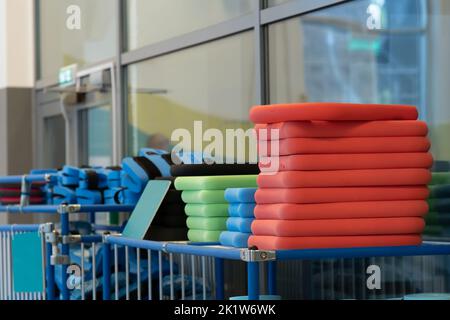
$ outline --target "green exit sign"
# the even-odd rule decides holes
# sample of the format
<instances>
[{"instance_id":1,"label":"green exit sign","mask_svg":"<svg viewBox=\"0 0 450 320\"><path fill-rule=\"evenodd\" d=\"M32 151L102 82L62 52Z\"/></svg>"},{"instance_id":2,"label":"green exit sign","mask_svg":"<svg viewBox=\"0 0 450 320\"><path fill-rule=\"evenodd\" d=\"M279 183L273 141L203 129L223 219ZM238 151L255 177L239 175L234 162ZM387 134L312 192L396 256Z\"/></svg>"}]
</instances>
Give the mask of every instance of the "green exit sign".
<instances>
[{"instance_id":1,"label":"green exit sign","mask_svg":"<svg viewBox=\"0 0 450 320\"><path fill-rule=\"evenodd\" d=\"M59 85L60 87L64 87L71 86L76 84L76 77L77 65L72 65L61 68L59 72Z\"/></svg>"}]
</instances>

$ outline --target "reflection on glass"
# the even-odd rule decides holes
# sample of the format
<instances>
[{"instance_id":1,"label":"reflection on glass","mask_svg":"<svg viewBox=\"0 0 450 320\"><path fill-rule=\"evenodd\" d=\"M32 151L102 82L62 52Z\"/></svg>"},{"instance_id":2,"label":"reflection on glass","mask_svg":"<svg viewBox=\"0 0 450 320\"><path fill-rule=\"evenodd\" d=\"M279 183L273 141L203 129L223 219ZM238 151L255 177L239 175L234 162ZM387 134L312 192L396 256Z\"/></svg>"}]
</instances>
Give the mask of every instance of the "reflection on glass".
<instances>
[{"instance_id":1,"label":"reflection on glass","mask_svg":"<svg viewBox=\"0 0 450 320\"><path fill-rule=\"evenodd\" d=\"M450 80L450 71L447 67L450 50L450 41L443 34L443 30L450 30L450 2L445 0L366 0L350 2L271 25L269 29L270 91L271 102L329 101L367 103L389 103L410 104L418 107L421 118L429 123L433 156L438 164L434 170L449 171L450 147L448 140L450 133L450 91L447 87ZM436 234L450 236L450 228L441 224Z\"/></svg>"},{"instance_id":2,"label":"reflection on glass","mask_svg":"<svg viewBox=\"0 0 450 320\"><path fill-rule=\"evenodd\" d=\"M115 54L116 36L116 22L112 0L40 0L39 10L40 35L40 73L37 78L43 79L51 77L56 78L59 68L76 63L81 67L111 58ZM76 23L79 12L79 30Z\"/></svg>"},{"instance_id":3,"label":"reflection on glass","mask_svg":"<svg viewBox=\"0 0 450 320\"><path fill-rule=\"evenodd\" d=\"M175 144L171 139L172 133L175 129L184 128L193 131L194 121L203 121L203 129L214 128L221 130L237 128L251 128L248 118L248 111L255 101L254 58L253 38L252 31L238 35L133 65L128 68L129 95L128 100L128 154L135 155L141 147L154 147L168 150Z\"/></svg>"},{"instance_id":4,"label":"reflection on glass","mask_svg":"<svg viewBox=\"0 0 450 320\"><path fill-rule=\"evenodd\" d=\"M81 112L80 118L81 120L81 142L82 140L81 149L82 147L81 154L83 154L82 165L97 166L112 166L112 131L111 106L103 106L101 107L90 108Z\"/></svg>"},{"instance_id":5,"label":"reflection on glass","mask_svg":"<svg viewBox=\"0 0 450 320\"><path fill-rule=\"evenodd\" d=\"M62 116L52 116L44 119L44 129L43 154L44 160L43 167L48 168L60 168L64 166L66 162L65 155L65 150L66 146L65 141L65 122Z\"/></svg>"},{"instance_id":6,"label":"reflection on glass","mask_svg":"<svg viewBox=\"0 0 450 320\"><path fill-rule=\"evenodd\" d=\"M256 8L256 2L252 0L153 0L127 0L128 44L128 50L132 50L146 45L151 44L210 26L249 13Z\"/></svg>"},{"instance_id":7,"label":"reflection on glass","mask_svg":"<svg viewBox=\"0 0 450 320\"><path fill-rule=\"evenodd\" d=\"M267 3L268 7L276 6L290 1L302 1L300 0L267 0Z\"/></svg>"}]
</instances>

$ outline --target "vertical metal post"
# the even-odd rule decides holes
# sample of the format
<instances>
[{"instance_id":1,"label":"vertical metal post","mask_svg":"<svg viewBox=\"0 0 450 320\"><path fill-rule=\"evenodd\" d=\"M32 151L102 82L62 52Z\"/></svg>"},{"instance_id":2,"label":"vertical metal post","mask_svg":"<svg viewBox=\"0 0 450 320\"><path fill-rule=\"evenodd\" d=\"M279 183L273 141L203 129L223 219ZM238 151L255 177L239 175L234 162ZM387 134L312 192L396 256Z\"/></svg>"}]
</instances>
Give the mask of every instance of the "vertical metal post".
<instances>
[{"instance_id":1,"label":"vertical metal post","mask_svg":"<svg viewBox=\"0 0 450 320\"><path fill-rule=\"evenodd\" d=\"M221 258L215 258L215 292L216 300L224 300L224 260Z\"/></svg>"},{"instance_id":2,"label":"vertical metal post","mask_svg":"<svg viewBox=\"0 0 450 320\"><path fill-rule=\"evenodd\" d=\"M106 241L104 241L103 248L103 301L107 301L111 300L111 245Z\"/></svg>"},{"instance_id":3,"label":"vertical metal post","mask_svg":"<svg viewBox=\"0 0 450 320\"><path fill-rule=\"evenodd\" d=\"M67 286L67 278L68 280L67 269L68 265L62 265L61 270L62 287L61 289L62 299L65 300L69 300L70 298L70 294L69 290ZM64 212L60 214L61 222L61 235L62 237L70 235L69 234L69 214L66 212ZM63 256L69 256L69 245L67 244L62 244L61 247L61 252Z\"/></svg>"},{"instance_id":4,"label":"vertical metal post","mask_svg":"<svg viewBox=\"0 0 450 320\"><path fill-rule=\"evenodd\" d=\"M89 221L92 226L94 226L96 223L96 213L94 212L90 212L89 215Z\"/></svg>"},{"instance_id":5,"label":"vertical metal post","mask_svg":"<svg viewBox=\"0 0 450 320\"><path fill-rule=\"evenodd\" d=\"M276 295L277 289L277 285L276 281L277 275L277 268L276 261L271 261L267 263L268 268L267 273L268 279L267 277L268 287L268 294L271 295Z\"/></svg>"},{"instance_id":6,"label":"vertical metal post","mask_svg":"<svg viewBox=\"0 0 450 320\"><path fill-rule=\"evenodd\" d=\"M137 273L137 298L140 302L141 298L141 264L140 253L140 249L138 248L136 248L136 255Z\"/></svg>"},{"instance_id":7,"label":"vertical metal post","mask_svg":"<svg viewBox=\"0 0 450 320\"><path fill-rule=\"evenodd\" d=\"M92 282L93 292L92 290L93 295L92 296L94 301L97 300L97 289L96 276L97 272L96 257L96 244L94 243L91 244L92 258Z\"/></svg>"},{"instance_id":8,"label":"vertical metal post","mask_svg":"<svg viewBox=\"0 0 450 320\"><path fill-rule=\"evenodd\" d=\"M257 262L247 262L247 266L248 288L248 299L251 300L259 300L259 263Z\"/></svg>"},{"instance_id":9,"label":"vertical metal post","mask_svg":"<svg viewBox=\"0 0 450 320\"><path fill-rule=\"evenodd\" d=\"M52 248L52 244L50 243L46 243L46 277L47 283L46 287L47 293L47 299L50 300L55 300L55 268L51 263Z\"/></svg>"}]
</instances>

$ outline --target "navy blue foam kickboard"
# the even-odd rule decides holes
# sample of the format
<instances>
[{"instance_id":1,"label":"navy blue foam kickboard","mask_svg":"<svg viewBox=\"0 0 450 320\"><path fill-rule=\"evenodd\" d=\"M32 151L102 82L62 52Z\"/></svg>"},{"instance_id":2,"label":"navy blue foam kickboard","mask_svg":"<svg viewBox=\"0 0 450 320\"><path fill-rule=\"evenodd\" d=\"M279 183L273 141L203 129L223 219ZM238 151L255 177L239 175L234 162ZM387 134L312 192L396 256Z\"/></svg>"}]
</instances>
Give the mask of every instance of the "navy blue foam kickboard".
<instances>
[{"instance_id":1,"label":"navy blue foam kickboard","mask_svg":"<svg viewBox=\"0 0 450 320\"><path fill-rule=\"evenodd\" d=\"M107 184L108 188L112 189L113 188L119 188L121 185L121 177L122 171L117 169L113 170L114 169L107 169Z\"/></svg>"},{"instance_id":2,"label":"navy blue foam kickboard","mask_svg":"<svg viewBox=\"0 0 450 320\"><path fill-rule=\"evenodd\" d=\"M450 212L450 198L433 198L428 200L430 207L430 211L435 211L441 213Z\"/></svg>"},{"instance_id":3,"label":"navy blue foam kickboard","mask_svg":"<svg viewBox=\"0 0 450 320\"><path fill-rule=\"evenodd\" d=\"M228 210L229 212L230 217L245 218L254 218L254 210L257 204L253 203L231 203Z\"/></svg>"},{"instance_id":4,"label":"navy blue foam kickboard","mask_svg":"<svg viewBox=\"0 0 450 320\"><path fill-rule=\"evenodd\" d=\"M168 191L171 183L170 181L149 181L143 193L130 217L130 218L122 234L124 237L141 240L144 240L146 234Z\"/></svg>"},{"instance_id":5,"label":"navy blue foam kickboard","mask_svg":"<svg viewBox=\"0 0 450 320\"><path fill-rule=\"evenodd\" d=\"M229 218L227 221L227 230L230 231L235 232L250 233L252 232L251 228L252 222L256 219L248 218Z\"/></svg>"},{"instance_id":6,"label":"navy blue foam kickboard","mask_svg":"<svg viewBox=\"0 0 450 320\"><path fill-rule=\"evenodd\" d=\"M59 172L59 183L64 186L78 186L79 182L79 169L75 167L69 166L64 166L61 172Z\"/></svg>"},{"instance_id":7,"label":"navy blue foam kickboard","mask_svg":"<svg viewBox=\"0 0 450 320\"><path fill-rule=\"evenodd\" d=\"M255 199L254 197L257 190L256 188L230 188L225 191L225 199L230 203L255 203Z\"/></svg>"},{"instance_id":8,"label":"navy blue foam kickboard","mask_svg":"<svg viewBox=\"0 0 450 320\"><path fill-rule=\"evenodd\" d=\"M77 200L78 204L85 205L93 205L102 204L103 197L102 195L102 191L94 190L89 190L78 188L76 191Z\"/></svg>"},{"instance_id":9,"label":"navy blue foam kickboard","mask_svg":"<svg viewBox=\"0 0 450 320\"><path fill-rule=\"evenodd\" d=\"M108 187L108 183L107 172L102 168L94 168L90 169L80 169L79 174L79 188L84 189L95 190L100 189L104 189Z\"/></svg>"},{"instance_id":10,"label":"navy blue foam kickboard","mask_svg":"<svg viewBox=\"0 0 450 320\"><path fill-rule=\"evenodd\" d=\"M221 233L220 237L220 241L221 245L229 247L243 248L247 248L248 246L248 240L251 235L252 234L226 231Z\"/></svg>"},{"instance_id":11,"label":"navy blue foam kickboard","mask_svg":"<svg viewBox=\"0 0 450 320\"><path fill-rule=\"evenodd\" d=\"M122 185L131 191L137 193L141 192L144 188L146 184L149 180L149 176L141 166L132 158L126 158L122 160L122 165L124 173L122 176Z\"/></svg>"},{"instance_id":12,"label":"navy blue foam kickboard","mask_svg":"<svg viewBox=\"0 0 450 320\"><path fill-rule=\"evenodd\" d=\"M170 177L171 175L170 171L171 169L171 164L166 161L162 156L168 154L167 151L155 149L148 148L144 148L140 150L139 155L140 157L144 157L151 161L158 169L160 172L162 177Z\"/></svg>"},{"instance_id":13,"label":"navy blue foam kickboard","mask_svg":"<svg viewBox=\"0 0 450 320\"><path fill-rule=\"evenodd\" d=\"M68 204L77 204L76 191L67 187L60 186L58 185L53 188L52 192L51 193L49 189L48 192L49 197L51 197L51 201L53 205Z\"/></svg>"}]
</instances>

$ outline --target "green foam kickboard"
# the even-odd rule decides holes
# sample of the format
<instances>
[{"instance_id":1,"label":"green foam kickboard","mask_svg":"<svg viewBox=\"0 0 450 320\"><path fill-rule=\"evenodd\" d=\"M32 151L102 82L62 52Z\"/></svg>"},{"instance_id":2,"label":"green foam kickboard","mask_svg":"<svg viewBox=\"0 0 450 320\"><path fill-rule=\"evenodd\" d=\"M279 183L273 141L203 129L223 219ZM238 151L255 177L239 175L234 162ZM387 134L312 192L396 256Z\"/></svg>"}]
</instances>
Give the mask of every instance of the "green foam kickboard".
<instances>
[{"instance_id":1,"label":"green foam kickboard","mask_svg":"<svg viewBox=\"0 0 450 320\"><path fill-rule=\"evenodd\" d=\"M226 217L205 218L193 217L189 217L186 222L187 225L189 229L201 230L212 231L226 231L227 229L226 223L228 218Z\"/></svg>"},{"instance_id":2,"label":"green foam kickboard","mask_svg":"<svg viewBox=\"0 0 450 320\"><path fill-rule=\"evenodd\" d=\"M226 203L225 196L225 190L203 190L199 191L182 191L182 200L187 204L222 204Z\"/></svg>"},{"instance_id":3,"label":"green foam kickboard","mask_svg":"<svg viewBox=\"0 0 450 320\"><path fill-rule=\"evenodd\" d=\"M180 177L175 180L175 186L177 190L189 191L202 190L224 190L228 188L257 188L257 175L240 175L238 176L215 176L193 177Z\"/></svg>"},{"instance_id":4,"label":"green foam kickboard","mask_svg":"<svg viewBox=\"0 0 450 320\"><path fill-rule=\"evenodd\" d=\"M437 185L446 184L450 184L450 172L435 172L433 173L432 174L432 180L430 184L431 185Z\"/></svg>"},{"instance_id":5,"label":"green foam kickboard","mask_svg":"<svg viewBox=\"0 0 450 320\"><path fill-rule=\"evenodd\" d=\"M32 293L43 292L43 276L42 243L40 235L36 232L31 233L17 234L12 237L12 251L13 283L15 292L20 293Z\"/></svg>"},{"instance_id":6,"label":"green foam kickboard","mask_svg":"<svg viewBox=\"0 0 450 320\"><path fill-rule=\"evenodd\" d=\"M188 235L188 237L189 241L194 242L219 242L220 236L222 232L223 231L215 231L195 230L189 230Z\"/></svg>"},{"instance_id":7,"label":"green foam kickboard","mask_svg":"<svg viewBox=\"0 0 450 320\"><path fill-rule=\"evenodd\" d=\"M122 234L123 237L140 240L144 240L147 232L170 187L172 181L153 180L149 181L143 193L130 217L130 218Z\"/></svg>"},{"instance_id":8,"label":"green foam kickboard","mask_svg":"<svg viewBox=\"0 0 450 320\"><path fill-rule=\"evenodd\" d=\"M190 217L228 217L228 212L229 204L188 204L185 208L186 215Z\"/></svg>"}]
</instances>

